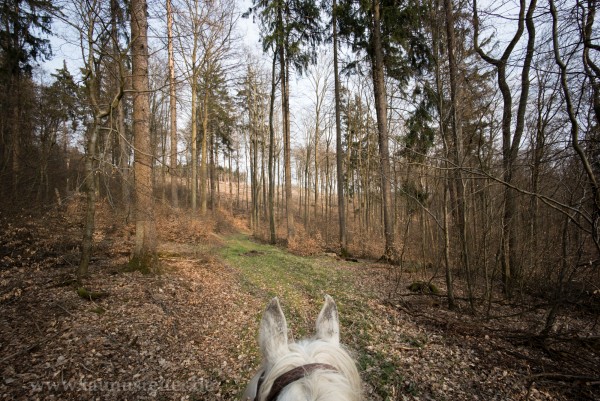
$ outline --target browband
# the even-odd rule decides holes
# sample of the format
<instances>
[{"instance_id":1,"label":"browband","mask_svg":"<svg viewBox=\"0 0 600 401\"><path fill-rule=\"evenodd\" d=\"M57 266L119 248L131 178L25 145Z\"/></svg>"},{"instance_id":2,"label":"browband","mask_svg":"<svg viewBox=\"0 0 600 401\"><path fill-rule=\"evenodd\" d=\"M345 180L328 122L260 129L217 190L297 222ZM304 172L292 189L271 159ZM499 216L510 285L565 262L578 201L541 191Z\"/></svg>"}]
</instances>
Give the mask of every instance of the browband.
<instances>
[{"instance_id":1,"label":"browband","mask_svg":"<svg viewBox=\"0 0 600 401\"><path fill-rule=\"evenodd\" d=\"M311 364L302 365L292 369L284 373L275 379L269 393L264 401L275 401L283 389L290 384L306 376L319 369L335 371L337 372L337 369L331 365L322 363L309 363ZM257 387L256 396L258 399L259 392L264 379L264 372L260 378Z\"/></svg>"}]
</instances>

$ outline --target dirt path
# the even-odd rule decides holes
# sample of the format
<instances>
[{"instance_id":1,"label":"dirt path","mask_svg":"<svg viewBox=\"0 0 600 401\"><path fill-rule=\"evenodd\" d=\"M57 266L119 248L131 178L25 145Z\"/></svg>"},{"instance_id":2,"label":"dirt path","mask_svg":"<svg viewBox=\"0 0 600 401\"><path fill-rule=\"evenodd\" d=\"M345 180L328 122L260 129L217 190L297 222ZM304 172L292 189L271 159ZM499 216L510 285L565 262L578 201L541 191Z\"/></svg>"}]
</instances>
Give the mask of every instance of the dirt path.
<instances>
[{"instance_id":1,"label":"dirt path","mask_svg":"<svg viewBox=\"0 0 600 401\"><path fill-rule=\"evenodd\" d=\"M73 283L71 266L31 268L31 263L0 269L0 399L46 400L61 399L137 400L142 399L175 400L233 400L239 395L259 363L256 342L258 324L264 305L274 294L280 297L294 338L310 335L325 292L331 294L339 305L343 341L355 356L365 383L365 400L479 400L557 400L566 399L554 393L528 386L527 379L529 366L518 358L511 358L490 339L484 344L479 337L470 342L468 334L450 337L440 328L424 325L415 318L381 301L376 292L387 276L376 265L341 261L326 256L307 258L292 255L278 248L256 243L243 234L204 234L196 239L175 237L161 241L160 252L164 272L158 276L145 276L139 273L122 273L127 256L100 258L93 265L91 278L84 283L87 289L106 292L108 296L96 301L86 301L79 297Z\"/></svg>"}]
</instances>

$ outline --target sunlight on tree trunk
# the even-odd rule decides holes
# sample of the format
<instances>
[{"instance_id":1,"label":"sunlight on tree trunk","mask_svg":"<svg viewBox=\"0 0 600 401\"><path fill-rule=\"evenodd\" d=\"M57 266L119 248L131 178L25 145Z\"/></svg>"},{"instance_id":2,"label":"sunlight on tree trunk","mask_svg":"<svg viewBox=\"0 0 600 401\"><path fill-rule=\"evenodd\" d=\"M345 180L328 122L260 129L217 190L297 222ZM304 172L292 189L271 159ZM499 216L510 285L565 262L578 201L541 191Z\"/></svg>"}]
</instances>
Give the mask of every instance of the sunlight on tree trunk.
<instances>
[{"instance_id":1,"label":"sunlight on tree trunk","mask_svg":"<svg viewBox=\"0 0 600 401\"><path fill-rule=\"evenodd\" d=\"M141 270L153 271L157 268L156 251L156 236L154 208L152 170L154 161L151 151L149 125L150 117L149 112L148 49L146 6L146 0L132 0L131 7L132 73L133 105L133 130L135 147L134 152L136 224L136 236L132 262Z\"/></svg>"}]
</instances>

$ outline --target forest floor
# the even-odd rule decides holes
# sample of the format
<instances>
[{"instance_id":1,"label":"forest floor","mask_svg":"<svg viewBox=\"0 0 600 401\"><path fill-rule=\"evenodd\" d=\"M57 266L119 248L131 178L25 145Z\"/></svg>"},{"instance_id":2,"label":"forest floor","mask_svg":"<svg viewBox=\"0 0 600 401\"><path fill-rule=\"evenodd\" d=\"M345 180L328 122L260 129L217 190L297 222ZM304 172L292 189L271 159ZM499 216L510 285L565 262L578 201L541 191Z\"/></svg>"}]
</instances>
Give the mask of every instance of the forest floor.
<instances>
[{"instance_id":1,"label":"forest floor","mask_svg":"<svg viewBox=\"0 0 600 401\"><path fill-rule=\"evenodd\" d=\"M158 225L161 272L157 276L125 271L133 237L133 225L117 225L109 207L99 208L95 240L97 244L89 278L82 283L75 282L82 207L77 202L63 210L35 217L25 214L0 217L0 399L5 400L140 400L237 400L260 363L256 341L263 308L271 297L279 296L294 339L311 335L325 292L335 297L341 320L341 340L355 357L363 380L365 400L535 400L600 399L598 376L598 344L540 345L522 333L530 333L543 318L543 310L526 314L512 305L501 306L504 319L489 320L463 311L451 312L444 307L444 299L432 295L408 293L405 289L419 274L395 271L372 261L347 261L323 254L309 257L293 255L281 248L262 244L251 239L240 222L228 217L192 221L173 212L161 218ZM572 315L562 323L588 338L598 338L598 332L589 329L589 320ZM96 300L83 299L77 291L82 287L103 296ZM392 288L401 289L402 295L388 296Z\"/></svg>"}]
</instances>

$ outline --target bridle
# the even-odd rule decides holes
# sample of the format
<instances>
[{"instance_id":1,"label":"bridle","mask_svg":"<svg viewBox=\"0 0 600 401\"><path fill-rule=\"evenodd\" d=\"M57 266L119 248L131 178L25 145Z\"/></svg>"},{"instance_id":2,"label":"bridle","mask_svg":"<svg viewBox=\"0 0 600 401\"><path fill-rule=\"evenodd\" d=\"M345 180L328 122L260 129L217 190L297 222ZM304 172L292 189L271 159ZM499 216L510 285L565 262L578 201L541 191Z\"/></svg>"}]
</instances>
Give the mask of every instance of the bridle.
<instances>
[{"instance_id":1,"label":"bridle","mask_svg":"<svg viewBox=\"0 0 600 401\"><path fill-rule=\"evenodd\" d=\"M298 380L303 378L318 369L327 370L337 372L338 370L331 365L322 363L311 363L296 367L282 374L278 377L274 381L270 391L264 401L275 401L281 392L285 387ZM253 401L259 401L258 396L261 386L263 383L266 372L263 372L259 378L256 391L256 395Z\"/></svg>"}]
</instances>

